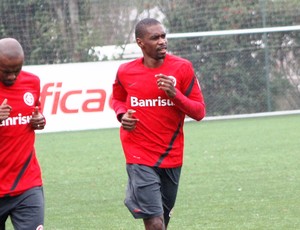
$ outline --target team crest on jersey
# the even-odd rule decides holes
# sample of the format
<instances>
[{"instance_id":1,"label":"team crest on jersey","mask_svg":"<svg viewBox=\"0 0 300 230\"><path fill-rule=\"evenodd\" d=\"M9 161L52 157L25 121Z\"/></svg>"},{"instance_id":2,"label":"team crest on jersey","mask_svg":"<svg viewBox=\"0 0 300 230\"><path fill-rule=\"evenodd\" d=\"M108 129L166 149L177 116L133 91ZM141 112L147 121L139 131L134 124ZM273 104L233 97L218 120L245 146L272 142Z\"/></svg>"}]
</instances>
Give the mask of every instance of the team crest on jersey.
<instances>
[{"instance_id":1,"label":"team crest on jersey","mask_svg":"<svg viewBox=\"0 0 300 230\"><path fill-rule=\"evenodd\" d=\"M34 104L34 97L32 93L28 92L26 92L23 97L23 99L26 105L27 104L29 106L33 106Z\"/></svg>"},{"instance_id":2,"label":"team crest on jersey","mask_svg":"<svg viewBox=\"0 0 300 230\"><path fill-rule=\"evenodd\" d=\"M177 82L175 77L173 76L168 76L172 81L174 86L176 86L176 84Z\"/></svg>"}]
</instances>

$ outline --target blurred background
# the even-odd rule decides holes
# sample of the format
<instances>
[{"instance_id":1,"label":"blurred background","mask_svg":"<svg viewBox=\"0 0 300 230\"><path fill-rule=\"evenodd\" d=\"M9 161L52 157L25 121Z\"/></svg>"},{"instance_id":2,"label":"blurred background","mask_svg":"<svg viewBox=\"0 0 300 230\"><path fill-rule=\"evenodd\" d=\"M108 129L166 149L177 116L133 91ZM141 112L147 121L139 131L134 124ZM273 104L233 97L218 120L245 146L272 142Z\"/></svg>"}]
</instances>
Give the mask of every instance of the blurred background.
<instances>
[{"instance_id":1,"label":"blurred background","mask_svg":"<svg viewBox=\"0 0 300 230\"><path fill-rule=\"evenodd\" d=\"M134 33L135 24L141 19L147 17L153 17L161 21L168 31L169 52L188 59L192 62L201 85L207 106L207 115L211 116L258 113L262 112L300 110L300 0L150 0L7 0L1 0L0 7L0 37L13 37L19 40L23 46L26 56L25 65L39 65L65 63L92 62L98 62L136 58L142 55L135 42Z\"/></svg>"}]
</instances>

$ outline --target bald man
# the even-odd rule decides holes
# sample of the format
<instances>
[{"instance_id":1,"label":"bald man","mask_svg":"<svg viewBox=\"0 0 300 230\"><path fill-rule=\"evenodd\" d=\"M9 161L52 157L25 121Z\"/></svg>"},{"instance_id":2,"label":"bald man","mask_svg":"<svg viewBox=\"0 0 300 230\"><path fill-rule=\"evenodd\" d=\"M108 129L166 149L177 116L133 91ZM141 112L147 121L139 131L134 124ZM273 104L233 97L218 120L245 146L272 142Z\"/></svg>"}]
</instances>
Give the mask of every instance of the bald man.
<instances>
[{"instance_id":1,"label":"bald man","mask_svg":"<svg viewBox=\"0 0 300 230\"><path fill-rule=\"evenodd\" d=\"M45 123L45 119L40 110L40 81L38 77L28 72L22 71L22 67L24 60L24 53L22 47L18 41L12 38L0 39L0 230L5 230L5 223L9 216L15 229L22 230L39 230L43 229L44 221L44 199L42 183L41 170L36 156L36 152L34 147L35 137L35 130L39 130L44 129Z\"/></svg>"}]
</instances>

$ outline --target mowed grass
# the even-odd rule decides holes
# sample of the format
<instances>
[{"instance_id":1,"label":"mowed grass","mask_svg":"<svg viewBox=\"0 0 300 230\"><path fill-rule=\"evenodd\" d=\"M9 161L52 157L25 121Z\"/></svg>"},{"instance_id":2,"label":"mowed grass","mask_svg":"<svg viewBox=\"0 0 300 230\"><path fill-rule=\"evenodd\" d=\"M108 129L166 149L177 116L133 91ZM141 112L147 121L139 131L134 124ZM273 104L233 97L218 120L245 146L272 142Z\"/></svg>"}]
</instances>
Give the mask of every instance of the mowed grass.
<instances>
[{"instance_id":1,"label":"mowed grass","mask_svg":"<svg viewBox=\"0 0 300 230\"><path fill-rule=\"evenodd\" d=\"M191 122L185 124L185 150L184 163L176 206L168 229L178 230L211 229L233 230L238 229L254 229L269 230L300 229L300 116L296 115L271 117L215 121ZM44 185L46 202L45 229L51 230L60 229L69 230L74 229L125 230L143 229L142 221L134 219L123 204L127 179L123 154L120 143L118 129L105 129L74 132L50 133L37 135L36 145L40 162L43 170Z\"/></svg>"}]
</instances>

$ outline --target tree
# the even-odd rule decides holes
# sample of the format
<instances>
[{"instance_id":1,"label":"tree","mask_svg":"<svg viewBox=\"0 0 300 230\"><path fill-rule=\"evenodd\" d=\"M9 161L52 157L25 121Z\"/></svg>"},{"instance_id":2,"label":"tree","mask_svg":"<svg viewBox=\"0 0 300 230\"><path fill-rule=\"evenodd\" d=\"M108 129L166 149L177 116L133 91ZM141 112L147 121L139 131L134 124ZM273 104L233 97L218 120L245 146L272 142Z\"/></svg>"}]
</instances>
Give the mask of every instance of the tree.
<instances>
[{"instance_id":1,"label":"tree","mask_svg":"<svg viewBox=\"0 0 300 230\"><path fill-rule=\"evenodd\" d=\"M0 35L3 37L14 37L20 41L25 51L26 57L25 64L46 64L72 62L89 61L88 48L91 43L89 36L87 24L89 20L89 5L88 1L82 0L62 0L58 1L46 0L32 0L28 1L10 0L2 0L0 9L1 17L0 22L1 28Z\"/></svg>"},{"instance_id":2,"label":"tree","mask_svg":"<svg viewBox=\"0 0 300 230\"><path fill-rule=\"evenodd\" d=\"M270 108L275 110L275 100L278 96L282 95L285 89L283 83L288 87L290 84L285 78L280 77L274 68L274 64L278 59L273 55L282 49L282 39L276 41L273 35L268 34L267 39L264 39L265 34L250 34L246 35L224 36L191 38L174 40L170 40L170 50L174 53L186 57L193 62L194 65L201 82L207 105L207 110L209 115L217 115L258 112L269 111L269 104L274 105ZM268 1L268 7L264 12L272 17L282 19L280 20L268 20L269 25L264 25L260 2L256 1L244 1L240 0L222 1L200 0L181 1L179 0L167 1L161 0L160 3L161 10L166 14L166 23L171 33L238 29L259 28L265 26L278 26L286 23L285 18L290 18L289 22L297 18L297 14L286 14L287 11L296 7L292 4L284 4L274 1ZM266 58L266 49L270 55ZM270 65L266 64L267 59ZM292 68L290 64L287 68ZM286 32L285 35L291 34Z\"/></svg>"},{"instance_id":3,"label":"tree","mask_svg":"<svg viewBox=\"0 0 300 230\"><path fill-rule=\"evenodd\" d=\"M0 4L0 37L14 37L20 41L24 48L26 56L26 64L47 64L76 62L95 61L99 60L92 53L94 46L113 45L119 46L125 48L123 45L131 42L135 24L140 14L145 8L145 1L135 0L125 1L121 0L30 0L22 1L18 0L2 0Z\"/></svg>"}]
</instances>

